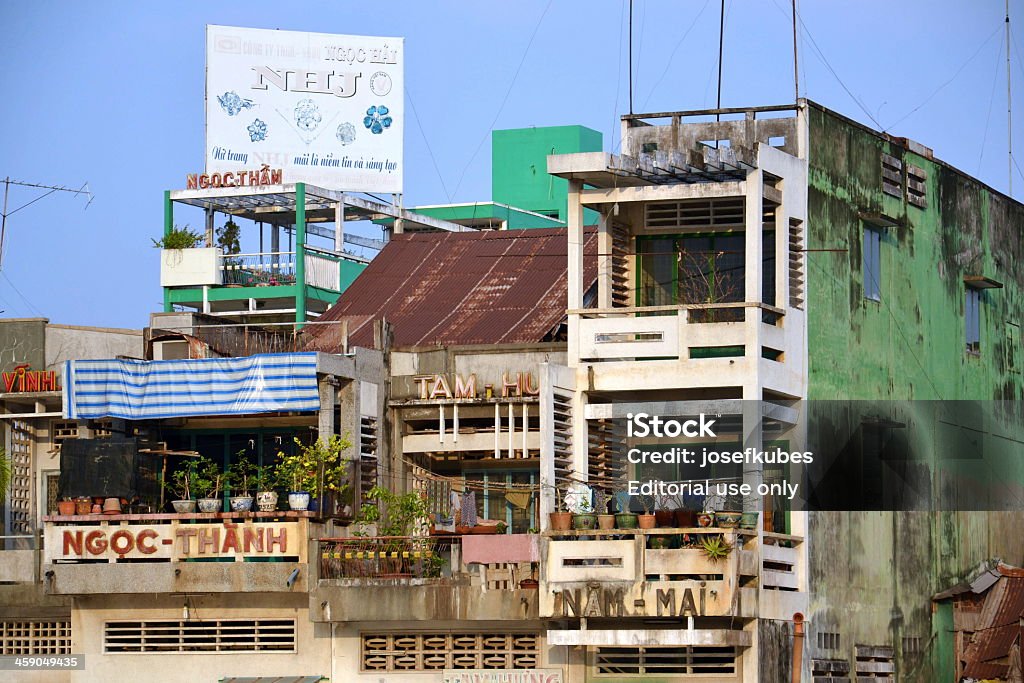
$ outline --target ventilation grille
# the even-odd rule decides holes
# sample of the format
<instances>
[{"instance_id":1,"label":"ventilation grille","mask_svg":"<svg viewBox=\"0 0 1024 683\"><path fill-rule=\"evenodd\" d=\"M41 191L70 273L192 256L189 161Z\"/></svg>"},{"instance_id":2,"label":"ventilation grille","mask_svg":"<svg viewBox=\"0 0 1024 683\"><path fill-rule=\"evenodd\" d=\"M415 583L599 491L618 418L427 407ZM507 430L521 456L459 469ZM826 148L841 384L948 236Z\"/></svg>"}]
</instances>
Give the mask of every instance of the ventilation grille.
<instances>
[{"instance_id":1,"label":"ventilation grille","mask_svg":"<svg viewBox=\"0 0 1024 683\"><path fill-rule=\"evenodd\" d=\"M76 422L72 421L68 422L64 421L54 421L51 426L51 441L56 448L59 448L66 439L73 438L77 438L78 429Z\"/></svg>"},{"instance_id":2,"label":"ventilation grille","mask_svg":"<svg viewBox=\"0 0 1024 683\"><path fill-rule=\"evenodd\" d=\"M362 671L437 671L448 669L533 669L540 665L540 639L537 633L379 633L362 635Z\"/></svg>"},{"instance_id":3,"label":"ventilation grille","mask_svg":"<svg viewBox=\"0 0 1024 683\"><path fill-rule=\"evenodd\" d=\"M554 467L556 484L560 489L568 483L568 477L573 471L572 434L572 413L571 396L561 394L556 389L553 393L554 451Z\"/></svg>"},{"instance_id":4,"label":"ventilation grille","mask_svg":"<svg viewBox=\"0 0 1024 683\"><path fill-rule=\"evenodd\" d=\"M813 659L811 663L812 680L816 683L849 683L850 666L848 660L832 659Z\"/></svg>"},{"instance_id":5,"label":"ventilation grille","mask_svg":"<svg viewBox=\"0 0 1024 683\"><path fill-rule=\"evenodd\" d=\"M841 649L841 638L839 633L833 632L819 632L817 635L817 646L819 650L837 650Z\"/></svg>"},{"instance_id":6,"label":"ventilation grille","mask_svg":"<svg viewBox=\"0 0 1024 683\"><path fill-rule=\"evenodd\" d=\"M612 255L611 259L612 279L612 307L630 307L630 289L628 267L628 256L630 249L630 241L627 229L622 224L612 224Z\"/></svg>"},{"instance_id":7,"label":"ventilation grille","mask_svg":"<svg viewBox=\"0 0 1024 683\"><path fill-rule=\"evenodd\" d=\"M296 641L296 623L294 619L268 620L155 621L118 621L106 622L104 634L104 651L108 653L147 652L212 652L273 651L294 652Z\"/></svg>"},{"instance_id":8,"label":"ventilation grille","mask_svg":"<svg viewBox=\"0 0 1024 683\"><path fill-rule=\"evenodd\" d=\"M58 509L57 504L59 500L59 472L48 472L44 474L46 503L46 514L54 515L58 513Z\"/></svg>"},{"instance_id":9,"label":"ventilation grille","mask_svg":"<svg viewBox=\"0 0 1024 683\"><path fill-rule=\"evenodd\" d=\"M907 198L908 202L921 208L927 208L926 193L926 187L927 173L924 169L908 164L907 169Z\"/></svg>"},{"instance_id":10,"label":"ventilation grille","mask_svg":"<svg viewBox=\"0 0 1024 683\"><path fill-rule=\"evenodd\" d=\"M70 620L53 621L28 620L24 621L0 621L0 655L70 654L71 650L71 629Z\"/></svg>"},{"instance_id":11,"label":"ventilation grille","mask_svg":"<svg viewBox=\"0 0 1024 683\"><path fill-rule=\"evenodd\" d=\"M651 229L667 229L676 230L690 228L742 228L744 224L744 199L740 197L705 200L692 200L673 202L650 203L646 205L646 228Z\"/></svg>"},{"instance_id":12,"label":"ventilation grille","mask_svg":"<svg viewBox=\"0 0 1024 683\"><path fill-rule=\"evenodd\" d=\"M881 157L882 191L887 194L903 199L903 184L902 163L900 159L883 153Z\"/></svg>"},{"instance_id":13,"label":"ventilation grille","mask_svg":"<svg viewBox=\"0 0 1024 683\"><path fill-rule=\"evenodd\" d=\"M690 647L599 647L595 649L593 666L597 674L624 676L643 676L679 674L737 674L737 653L735 647Z\"/></svg>"},{"instance_id":14,"label":"ventilation grille","mask_svg":"<svg viewBox=\"0 0 1024 683\"><path fill-rule=\"evenodd\" d=\"M789 229L789 304L791 308L803 309L805 297L804 245L803 222L791 219Z\"/></svg>"},{"instance_id":15,"label":"ventilation grille","mask_svg":"<svg viewBox=\"0 0 1024 683\"><path fill-rule=\"evenodd\" d=\"M617 426L614 420L588 420L588 480L591 486L613 488L621 486L621 482L625 479L626 465L622 455L626 450L621 420ZM599 514L606 510L598 510Z\"/></svg>"},{"instance_id":16,"label":"ventilation grille","mask_svg":"<svg viewBox=\"0 0 1024 683\"><path fill-rule=\"evenodd\" d=\"M858 682L869 683L893 683L894 679L893 648L885 646L866 646L856 645L856 654L855 671Z\"/></svg>"}]
</instances>

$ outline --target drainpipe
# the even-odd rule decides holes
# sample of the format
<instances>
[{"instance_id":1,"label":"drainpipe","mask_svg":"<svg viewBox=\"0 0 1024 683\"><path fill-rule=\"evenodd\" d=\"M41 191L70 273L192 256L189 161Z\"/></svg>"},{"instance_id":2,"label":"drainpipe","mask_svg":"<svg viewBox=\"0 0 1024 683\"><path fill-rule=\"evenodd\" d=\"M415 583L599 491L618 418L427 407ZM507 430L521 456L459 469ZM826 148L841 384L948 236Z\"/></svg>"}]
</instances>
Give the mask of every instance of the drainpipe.
<instances>
[{"instance_id":1,"label":"drainpipe","mask_svg":"<svg viewBox=\"0 0 1024 683\"><path fill-rule=\"evenodd\" d=\"M792 683L800 683L801 678L802 658L802 654L804 634L804 616L798 612L793 615L794 630L793 639L793 646L792 669L791 679Z\"/></svg>"}]
</instances>

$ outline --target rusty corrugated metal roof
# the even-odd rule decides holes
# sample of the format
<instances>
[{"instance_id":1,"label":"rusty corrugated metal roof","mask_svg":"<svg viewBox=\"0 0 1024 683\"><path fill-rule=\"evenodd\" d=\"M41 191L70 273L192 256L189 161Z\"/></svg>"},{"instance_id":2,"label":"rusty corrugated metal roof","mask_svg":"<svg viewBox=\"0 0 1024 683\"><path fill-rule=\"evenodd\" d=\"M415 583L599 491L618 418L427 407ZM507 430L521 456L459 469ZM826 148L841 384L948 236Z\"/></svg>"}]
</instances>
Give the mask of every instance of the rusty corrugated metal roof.
<instances>
[{"instance_id":1,"label":"rusty corrugated metal roof","mask_svg":"<svg viewBox=\"0 0 1024 683\"><path fill-rule=\"evenodd\" d=\"M350 346L373 347L373 322L383 318L393 325L395 347L443 345L524 344L541 342L564 318L567 302L567 235L565 229L535 229L481 232L400 234L394 237L318 322L347 322ZM306 348L339 353L343 345L341 325L311 325ZM596 231L588 230L585 235L584 290L596 283Z\"/></svg>"},{"instance_id":2,"label":"rusty corrugated metal roof","mask_svg":"<svg viewBox=\"0 0 1024 683\"><path fill-rule=\"evenodd\" d=\"M1001 564L998 569L1001 578L985 593L985 600L970 642L964 650L963 657L965 664L963 676L981 679L1005 679L1009 666L1009 656L1012 646L1021 639L1021 621L1024 617L1024 577L1019 570Z\"/></svg>"}]
</instances>

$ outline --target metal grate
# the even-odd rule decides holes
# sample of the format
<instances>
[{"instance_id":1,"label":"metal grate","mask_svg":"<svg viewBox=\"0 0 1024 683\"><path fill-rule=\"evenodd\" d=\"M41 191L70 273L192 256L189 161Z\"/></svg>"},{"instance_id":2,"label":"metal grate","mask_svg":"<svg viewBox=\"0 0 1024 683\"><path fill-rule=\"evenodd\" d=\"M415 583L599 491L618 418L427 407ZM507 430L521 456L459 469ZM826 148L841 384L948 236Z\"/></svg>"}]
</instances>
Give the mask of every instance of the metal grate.
<instances>
[{"instance_id":1,"label":"metal grate","mask_svg":"<svg viewBox=\"0 0 1024 683\"><path fill-rule=\"evenodd\" d=\"M248 620L224 620L106 621L104 632L104 652L109 653L204 652L247 652L264 651L294 652L296 645L296 623L294 619L252 619Z\"/></svg>"},{"instance_id":2,"label":"metal grate","mask_svg":"<svg viewBox=\"0 0 1024 683\"><path fill-rule=\"evenodd\" d=\"M664 202L650 203L646 205L646 228L651 229L667 229L671 230L720 228L740 228L744 227L745 203L743 197L705 200L690 200L674 202Z\"/></svg>"},{"instance_id":3,"label":"metal grate","mask_svg":"<svg viewBox=\"0 0 1024 683\"><path fill-rule=\"evenodd\" d=\"M415 633L384 633L362 634L361 671L438 671L448 669L533 669L540 665L540 638L538 633L470 633L419 632Z\"/></svg>"},{"instance_id":4,"label":"metal grate","mask_svg":"<svg viewBox=\"0 0 1024 683\"><path fill-rule=\"evenodd\" d=\"M46 504L46 514L54 515L58 512L57 503L59 500L59 471L57 472L48 472L44 473Z\"/></svg>"},{"instance_id":5,"label":"metal grate","mask_svg":"<svg viewBox=\"0 0 1024 683\"><path fill-rule=\"evenodd\" d=\"M377 418L362 415L360 422L359 453L358 470L358 483L359 505L368 502L365 498L366 493L378 483L378 441L379 427Z\"/></svg>"},{"instance_id":6,"label":"metal grate","mask_svg":"<svg viewBox=\"0 0 1024 683\"><path fill-rule=\"evenodd\" d=\"M734 647L688 646L678 647L598 647L594 649L592 667L598 676L661 676L673 674L737 674L737 651Z\"/></svg>"},{"instance_id":7,"label":"metal grate","mask_svg":"<svg viewBox=\"0 0 1024 683\"><path fill-rule=\"evenodd\" d=\"M881 158L882 192L901 199L903 198L903 186L902 161L894 156L882 153Z\"/></svg>"},{"instance_id":8,"label":"metal grate","mask_svg":"<svg viewBox=\"0 0 1024 683\"><path fill-rule=\"evenodd\" d=\"M841 637L839 633L835 632L817 632L817 647L821 650L837 650L841 649Z\"/></svg>"},{"instance_id":9,"label":"metal grate","mask_svg":"<svg viewBox=\"0 0 1024 683\"><path fill-rule=\"evenodd\" d=\"M48 621L34 620L15 621L0 621L0 654L5 655L66 654L71 653L71 627L70 620Z\"/></svg>"}]
</instances>

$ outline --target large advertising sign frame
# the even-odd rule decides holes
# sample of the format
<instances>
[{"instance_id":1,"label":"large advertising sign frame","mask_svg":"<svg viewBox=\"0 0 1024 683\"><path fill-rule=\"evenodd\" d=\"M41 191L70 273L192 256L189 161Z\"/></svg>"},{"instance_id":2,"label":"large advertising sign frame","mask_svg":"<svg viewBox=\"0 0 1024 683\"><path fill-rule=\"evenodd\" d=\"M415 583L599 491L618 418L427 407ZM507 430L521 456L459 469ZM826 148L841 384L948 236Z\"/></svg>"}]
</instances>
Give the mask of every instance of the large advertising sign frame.
<instances>
[{"instance_id":1,"label":"large advertising sign frame","mask_svg":"<svg viewBox=\"0 0 1024 683\"><path fill-rule=\"evenodd\" d=\"M339 191L402 193L404 113L404 38L342 35L207 25L205 170L209 174L267 167L283 169L284 182L304 182Z\"/></svg>"}]
</instances>

